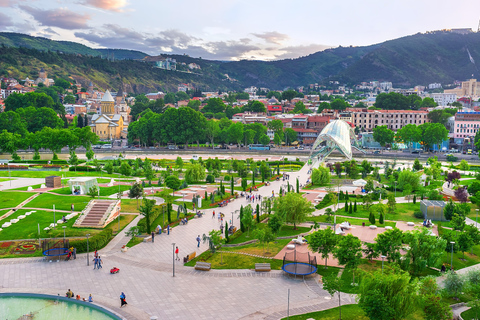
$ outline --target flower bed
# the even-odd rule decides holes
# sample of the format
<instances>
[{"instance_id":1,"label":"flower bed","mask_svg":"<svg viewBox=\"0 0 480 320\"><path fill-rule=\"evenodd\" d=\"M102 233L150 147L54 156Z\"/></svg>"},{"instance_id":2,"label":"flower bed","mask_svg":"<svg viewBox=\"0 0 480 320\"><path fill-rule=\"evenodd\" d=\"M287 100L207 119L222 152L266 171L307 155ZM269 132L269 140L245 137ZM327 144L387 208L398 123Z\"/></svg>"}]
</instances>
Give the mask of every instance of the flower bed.
<instances>
[{"instance_id":1,"label":"flower bed","mask_svg":"<svg viewBox=\"0 0 480 320\"><path fill-rule=\"evenodd\" d=\"M260 183L246 189L246 192L251 192L253 187L253 189L258 189L258 188L263 186L266 184L262 182L263 183Z\"/></svg>"},{"instance_id":2,"label":"flower bed","mask_svg":"<svg viewBox=\"0 0 480 320\"><path fill-rule=\"evenodd\" d=\"M30 254L35 253L38 249L38 243L35 241L21 241L20 243L16 245L16 247L11 250L11 253L14 254Z\"/></svg>"}]
</instances>

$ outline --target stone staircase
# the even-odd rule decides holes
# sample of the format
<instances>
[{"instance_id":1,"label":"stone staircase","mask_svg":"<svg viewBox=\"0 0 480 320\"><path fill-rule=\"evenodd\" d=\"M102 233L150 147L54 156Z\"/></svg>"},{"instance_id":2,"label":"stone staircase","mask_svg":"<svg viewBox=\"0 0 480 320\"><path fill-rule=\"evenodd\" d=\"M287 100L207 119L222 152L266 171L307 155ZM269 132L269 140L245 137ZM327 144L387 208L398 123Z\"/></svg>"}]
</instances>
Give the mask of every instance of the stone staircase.
<instances>
[{"instance_id":1,"label":"stone staircase","mask_svg":"<svg viewBox=\"0 0 480 320\"><path fill-rule=\"evenodd\" d=\"M111 221L112 214L117 214L120 209L116 207L120 204L118 200L92 200L87 206L80 217L77 220L74 225L74 227L83 227L98 228L102 228Z\"/></svg>"}]
</instances>

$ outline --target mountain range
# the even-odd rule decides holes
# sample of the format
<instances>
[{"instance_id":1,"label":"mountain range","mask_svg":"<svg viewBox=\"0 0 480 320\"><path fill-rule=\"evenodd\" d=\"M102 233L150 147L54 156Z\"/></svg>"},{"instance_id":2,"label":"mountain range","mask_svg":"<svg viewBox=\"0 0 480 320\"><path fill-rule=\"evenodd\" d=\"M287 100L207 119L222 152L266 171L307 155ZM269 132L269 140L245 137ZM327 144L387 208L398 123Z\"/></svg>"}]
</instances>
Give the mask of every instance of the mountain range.
<instances>
[{"instance_id":1,"label":"mountain range","mask_svg":"<svg viewBox=\"0 0 480 320\"><path fill-rule=\"evenodd\" d=\"M202 69L192 73L159 69L143 60L148 55L139 51L120 49L94 49L78 43L65 41L57 41L15 33L0 33L0 75L7 75L20 78L36 76L40 67L44 67L51 76L71 77L83 83L92 81L100 88L115 88L122 85L129 91L136 93L160 90L167 91L175 91L179 83L189 83L202 90L238 90L251 86L264 87L275 90L335 80L348 84L353 84L370 80L391 81L397 87L407 87L437 82L444 84L480 76L474 61L480 61L480 33L459 34L446 31L437 32L420 33L368 46L332 48L300 58L274 61L219 61L190 57L186 55L161 55L176 59L178 63L197 63Z\"/></svg>"}]
</instances>

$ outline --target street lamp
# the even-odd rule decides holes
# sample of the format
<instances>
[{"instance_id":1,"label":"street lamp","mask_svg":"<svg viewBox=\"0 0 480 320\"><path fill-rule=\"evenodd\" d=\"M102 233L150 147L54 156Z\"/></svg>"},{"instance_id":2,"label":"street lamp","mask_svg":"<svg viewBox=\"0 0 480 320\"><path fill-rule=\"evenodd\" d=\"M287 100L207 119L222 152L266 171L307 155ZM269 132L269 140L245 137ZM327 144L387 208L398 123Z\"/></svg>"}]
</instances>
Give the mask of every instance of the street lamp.
<instances>
[{"instance_id":1,"label":"street lamp","mask_svg":"<svg viewBox=\"0 0 480 320\"><path fill-rule=\"evenodd\" d=\"M87 266L89 266L89 238L90 234L86 234L87 240Z\"/></svg>"},{"instance_id":2,"label":"street lamp","mask_svg":"<svg viewBox=\"0 0 480 320\"><path fill-rule=\"evenodd\" d=\"M384 259L387 257L383 255L381 255L382 261L382 273L383 275L384 263Z\"/></svg>"},{"instance_id":3,"label":"street lamp","mask_svg":"<svg viewBox=\"0 0 480 320\"><path fill-rule=\"evenodd\" d=\"M173 264L172 262L173 266L173 277L175 277L175 243L172 243L173 249L173 256L172 254Z\"/></svg>"},{"instance_id":4,"label":"street lamp","mask_svg":"<svg viewBox=\"0 0 480 320\"><path fill-rule=\"evenodd\" d=\"M65 232L66 226L62 226L64 232L64 236L63 239L65 245Z\"/></svg>"},{"instance_id":5,"label":"street lamp","mask_svg":"<svg viewBox=\"0 0 480 320\"><path fill-rule=\"evenodd\" d=\"M451 255L451 268L453 271L453 249L455 242L453 241L449 242L452 244Z\"/></svg>"},{"instance_id":6,"label":"street lamp","mask_svg":"<svg viewBox=\"0 0 480 320\"><path fill-rule=\"evenodd\" d=\"M478 228L478 215L479 209L476 209L476 228Z\"/></svg>"}]
</instances>

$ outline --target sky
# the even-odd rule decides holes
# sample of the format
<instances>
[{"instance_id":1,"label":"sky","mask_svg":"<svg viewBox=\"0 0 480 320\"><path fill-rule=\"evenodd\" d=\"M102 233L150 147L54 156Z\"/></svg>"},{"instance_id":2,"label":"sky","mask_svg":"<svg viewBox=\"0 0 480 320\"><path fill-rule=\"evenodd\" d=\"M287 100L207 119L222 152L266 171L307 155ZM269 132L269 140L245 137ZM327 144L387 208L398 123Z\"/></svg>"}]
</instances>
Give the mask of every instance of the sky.
<instances>
[{"instance_id":1,"label":"sky","mask_svg":"<svg viewBox=\"0 0 480 320\"><path fill-rule=\"evenodd\" d=\"M328 48L342 46L365 46L421 32L454 28L471 28L477 30L480 17L480 1L470 0L406 0L396 1L374 0L345 0L341 1L309 0L254 0L39 0L0 0L0 31L16 32L53 39L78 42L94 48L110 48L138 50L151 55L158 55L163 53L182 54L216 60L239 60L243 59L274 60L294 58L311 54Z\"/></svg>"}]
</instances>

